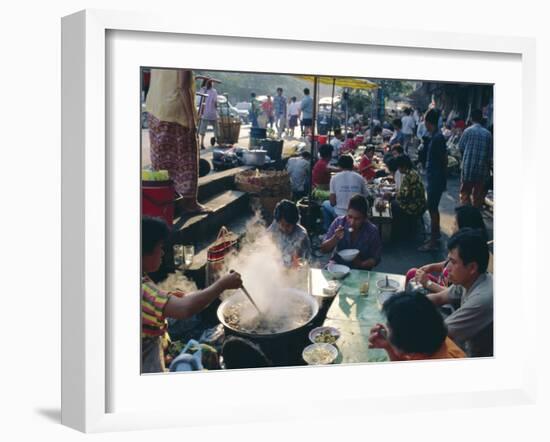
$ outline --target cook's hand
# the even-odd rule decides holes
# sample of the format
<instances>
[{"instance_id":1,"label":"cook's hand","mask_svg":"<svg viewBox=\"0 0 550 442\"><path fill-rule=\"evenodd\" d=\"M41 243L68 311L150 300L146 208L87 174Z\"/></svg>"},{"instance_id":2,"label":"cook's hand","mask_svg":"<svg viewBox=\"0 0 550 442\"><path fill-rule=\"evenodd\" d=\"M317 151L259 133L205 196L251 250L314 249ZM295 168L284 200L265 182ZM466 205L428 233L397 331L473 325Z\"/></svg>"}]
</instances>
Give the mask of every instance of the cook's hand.
<instances>
[{"instance_id":1,"label":"cook's hand","mask_svg":"<svg viewBox=\"0 0 550 442\"><path fill-rule=\"evenodd\" d=\"M334 236L338 241L342 240L344 238L344 234L345 230L343 226L339 226L335 231Z\"/></svg>"},{"instance_id":2,"label":"cook's hand","mask_svg":"<svg viewBox=\"0 0 550 442\"><path fill-rule=\"evenodd\" d=\"M369 348L379 348L384 349L389 348L390 344L387 338L388 332L387 328L382 324L378 323L373 327L371 328L370 333L368 340L369 344L368 345Z\"/></svg>"},{"instance_id":3,"label":"cook's hand","mask_svg":"<svg viewBox=\"0 0 550 442\"><path fill-rule=\"evenodd\" d=\"M222 289L224 290L233 289L237 289L241 287L242 285L242 281L241 276L239 273L232 271L232 272L224 276L219 279L219 283Z\"/></svg>"}]
</instances>

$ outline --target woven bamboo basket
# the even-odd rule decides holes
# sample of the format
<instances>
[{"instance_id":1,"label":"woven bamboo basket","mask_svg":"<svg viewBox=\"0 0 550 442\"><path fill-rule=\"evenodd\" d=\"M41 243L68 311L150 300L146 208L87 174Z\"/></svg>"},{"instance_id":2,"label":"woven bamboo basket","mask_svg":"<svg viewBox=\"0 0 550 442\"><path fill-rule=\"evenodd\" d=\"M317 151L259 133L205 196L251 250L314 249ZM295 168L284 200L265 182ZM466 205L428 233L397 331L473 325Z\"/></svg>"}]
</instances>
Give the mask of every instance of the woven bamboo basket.
<instances>
[{"instance_id":1,"label":"woven bamboo basket","mask_svg":"<svg viewBox=\"0 0 550 442\"><path fill-rule=\"evenodd\" d=\"M240 131L241 123L239 120L234 119L227 117L221 117L218 123L218 144L234 144L238 143Z\"/></svg>"},{"instance_id":2,"label":"woven bamboo basket","mask_svg":"<svg viewBox=\"0 0 550 442\"><path fill-rule=\"evenodd\" d=\"M287 171L269 171L249 170L237 174L235 178L235 184L238 190L250 193L250 206L253 211L261 210L262 215L268 223L272 221L274 209L278 202L284 199L291 199L290 179Z\"/></svg>"},{"instance_id":3,"label":"woven bamboo basket","mask_svg":"<svg viewBox=\"0 0 550 442\"><path fill-rule=\"evenodd\" d=\"M264 197L276 197L282 195L290 195L290 178L288 172L284 171L270 171L248 170L235 175L235 184L238 190Z\"/></svg>"}]
</instances>

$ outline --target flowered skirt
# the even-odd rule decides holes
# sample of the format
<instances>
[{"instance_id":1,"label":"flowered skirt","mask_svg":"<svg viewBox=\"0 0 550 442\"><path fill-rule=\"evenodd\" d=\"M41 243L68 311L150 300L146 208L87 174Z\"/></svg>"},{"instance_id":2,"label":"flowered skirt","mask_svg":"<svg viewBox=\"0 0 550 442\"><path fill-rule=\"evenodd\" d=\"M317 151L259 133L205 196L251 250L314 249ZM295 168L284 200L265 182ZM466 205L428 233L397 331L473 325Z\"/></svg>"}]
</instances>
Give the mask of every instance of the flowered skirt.
<instances>
[{"instance_id":1,"label":"flowered skirt","mask_svg":"<svg viewBox=\"0 0 550 442\"><path fill-rule=\"evenodd\" d=\"M176 191L185 198L196 198L197 194L198 176L198 163L199 159L197 134L196 129L188 129L177 123L161 121L149 113L148 118L148 122L150 142L150 151L152 167L156 170L167 170L174 184Z\"/></svg>"}]
</instances>

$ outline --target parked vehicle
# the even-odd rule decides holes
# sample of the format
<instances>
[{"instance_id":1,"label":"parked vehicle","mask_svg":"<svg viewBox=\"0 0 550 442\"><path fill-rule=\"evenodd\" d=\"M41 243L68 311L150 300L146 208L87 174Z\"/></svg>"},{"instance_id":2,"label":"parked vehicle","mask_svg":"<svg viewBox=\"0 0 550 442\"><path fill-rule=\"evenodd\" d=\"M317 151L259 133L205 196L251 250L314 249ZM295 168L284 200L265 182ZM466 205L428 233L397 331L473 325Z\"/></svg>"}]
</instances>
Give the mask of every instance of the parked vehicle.
<instances>
[{"instance_id":1,"label":"parked vehicle","mask_svg":"<svg viewBox=\"0 0 550 442\"><path fill-rule=\"evenodd\" d=\"M235 107L237 110L242 123L244 124L248 124L249 123L249 119L250 103L245 101L244 102L240 102L235 105Z\"/></svg>"}]
</instances>

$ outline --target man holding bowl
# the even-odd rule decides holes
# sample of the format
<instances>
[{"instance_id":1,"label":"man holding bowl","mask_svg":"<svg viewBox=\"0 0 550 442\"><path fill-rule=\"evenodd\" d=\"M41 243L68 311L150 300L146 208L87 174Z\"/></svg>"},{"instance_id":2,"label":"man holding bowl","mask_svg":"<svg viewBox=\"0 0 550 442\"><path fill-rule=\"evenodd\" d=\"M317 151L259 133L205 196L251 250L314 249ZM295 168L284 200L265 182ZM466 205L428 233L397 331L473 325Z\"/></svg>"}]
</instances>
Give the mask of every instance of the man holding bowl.
<instances>
[{"instance_id":1,"label":"man holding bowl","mask_svg":"<svg viewBox=\"0 0 550 442\"><path fill-rule=\"evenodd\" d=\"M368 220L368 203L365 197L359 194L355 194L351 198L348 204L348 209L346 215L338 217L333 221L328 230L320 247L321 253L326 253L333 252L331 259L338 263L347 265L354 269L369 270L376 266L380 262L382 250L382 244L379 232L376 226ZM347 250L356 249L355 253Z\"/></svg>"}]
</instances>

